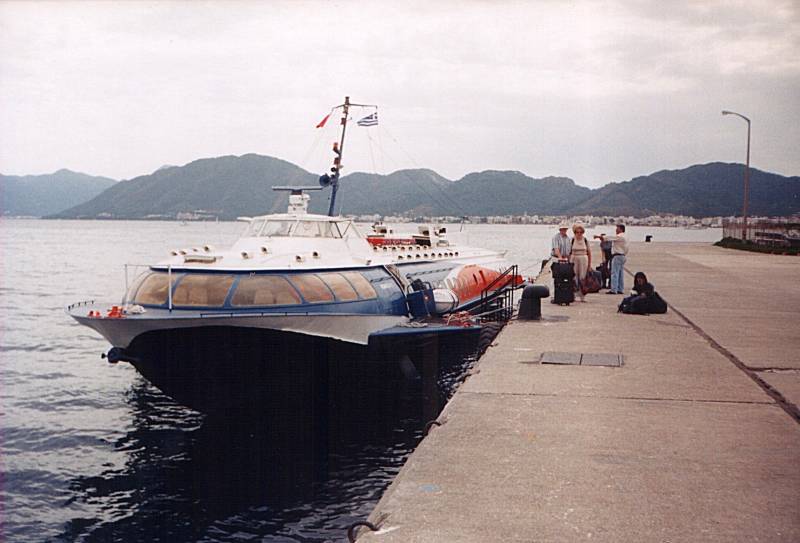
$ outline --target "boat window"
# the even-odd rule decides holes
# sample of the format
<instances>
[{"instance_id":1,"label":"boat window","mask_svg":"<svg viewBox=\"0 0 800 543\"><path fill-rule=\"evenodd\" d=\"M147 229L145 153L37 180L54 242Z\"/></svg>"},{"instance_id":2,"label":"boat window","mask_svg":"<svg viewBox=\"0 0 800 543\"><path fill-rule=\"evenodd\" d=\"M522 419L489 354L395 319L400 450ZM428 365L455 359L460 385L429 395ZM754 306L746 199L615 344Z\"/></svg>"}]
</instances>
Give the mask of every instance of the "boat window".
<instances>
[{"instance_id":1,"label":"boat window","mask_svg":"<svg viewBox=\"0 0 800 543\"><path fill-rule=\"evenodd\" d=\"M314 274L290 275L290 280L295 287L299 290L305 300L309 302L326 302L335 300L331 292L322 280Z\"/></svg>"},{"instance_id":2,"label":"boat window","mask_svg":"<svg viewBox=\"0 0 800 543\"><path fill-rule=\"evenodd\" d=\"M292 237L333 237L331 232L330 223L326 222L306 221L298 221L292 233Z\"/></svg>"},{"instance_id":3,"label":"boat window","mask_svg":"<svg viewBox=\"0 0 800 543\"><path fill-rule=\"evenodd\" d=\"M249 237L253 237L258 236L259 233L264 224L265 220L254 220L250 222L250 223L245 232L244 236Z\"/></svg>"},{"instance_id":4,"label":"boat window","mask_svg":"<svg viewBox=\"0 0 800 543\"><path fill-rule=\"evenodd\" d=\"M230 303L235 306L257 306L280 305L293 305L302 303L300 297L284 277L273 275L254 275L241 278Z\"/></svg>"},{"instance_id":5,"label":"boat window","mask_svg":"<svg viewBox=\"0 0 800 543\"><path fill-rule=\"evenodd\" d=\"M283 221L278 220L274 221L268 221L262 233L263 236L319 237L324 238L340 238L341 236L338 229L328 221L289 220Z\"/></svg>"},{"instance_id":6,"label":"boat window","mask_svg":"<svg viewBox=\"0 0 800 543\"><path fill-rule=\"evenodd\" d=\"M341 238L341 237L338 227L333 223L326 221L298 221L297 225L293 231L291 236L298 237L312 237L335 238Z\"/></svg>"},{"instance_id":7,"label":"boat window","mask_svg":"<svg viewBox=\"0 0 800 543\"><path fill-rule=\"evenodd\" d=\"M198 274L192 273L184 275L173 292L173 305L184 306L222 306L234 279L233 275L207 274Z\"/></svg>"},{"instance_id":8,"label":"boat window","mask_svg":"<svg viewBox=\"0 0 800 543\"><path fill-rule=\"evenodd\" d=\"M295 221L282 221L275 220L271 221L267 221L264 229L261 235L266 237L277 236L289 236L293 225Z\"/></svg>"},{"instance_id":9,"label":"boat window","mask_svg":"<svg viewBox=\"0 0 800 543\"><path fill-rule=\"evenodd\" d=\"M134 279L126 293L125 300L129 302L133 303L137 292L144 281L151 273L149 270L141 273L137 276Z\"/></svg>"},{"instance_id":10,"label":"boat window","mask_svg":"<svg viewBox=\"0 0 800 543\"><path fill-rule=\"evenodd\" d=\"M352 301L358 299L358 294L348 281L340 273L326 273L318 275L328 286L333 292L337 299L341 301Z\"/></svg>"},{"instance_id":11,"label":"boat window","mask_svg":"<svg viewBox=\"0 0 800 543\"><path fill-rule=\"evenodd\" d=\"M152 305L162 305L167 303L168 299L168 274L163 272L153 272L144 278L136 292L134 300L135 304ZM172 280L173 286L177 275L172 273Z\"/></svg>"},{"instance_id":12,"label":"boat window","mask_svg":"<svg viewBox=\"0 0 800 543\"><path fill-rule=\"evenodd\" d=\"M338 232L338 237L346 239L354 237L361 237L358 231L353 225L351 221L342 221L334 223L335 227Z\"/></svg>"},{"instance_id":13,"label":"boat window","mask_svg":"<svg viewBox=\"0 0 800 543\"><path fill-rule=\"evenodd\" d=\"M344 272L342 274L354 287L360 298L365 299L371 299L377 296L375 291L370 282L364 276L357 272Z\"/></svg>"}]
</instances>

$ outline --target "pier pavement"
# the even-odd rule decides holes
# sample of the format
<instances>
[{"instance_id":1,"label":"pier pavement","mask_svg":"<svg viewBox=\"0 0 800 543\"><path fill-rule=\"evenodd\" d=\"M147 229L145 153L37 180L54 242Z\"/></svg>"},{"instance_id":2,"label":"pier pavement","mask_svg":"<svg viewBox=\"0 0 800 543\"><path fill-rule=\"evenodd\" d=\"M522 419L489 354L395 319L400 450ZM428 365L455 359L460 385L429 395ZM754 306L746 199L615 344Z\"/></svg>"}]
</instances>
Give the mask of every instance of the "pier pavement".
<instances>
[{"instance_id":1,"label":"pier pavement","mask_svg":"<svg viewBox=\"0 0 800 543\"><path fill-rule=\"evenodd\" d=\"M543 304L543 321L511 321L438 418L444 425L431 429L384 495L369 519L381 525L378 533L360 529L358 542L517 542L606 541L610 542L761 541L800 541L800 425L796 407L800 402L800 344L800 258L744 253L703 244L667 243L634 243L627 263L628 271L645 271L672 308L666 315L634 316L615 312L621 297L598 292L568 307ZM623 354L622 367L541 364L545 352Z\"/></svg>"}]
</instances>

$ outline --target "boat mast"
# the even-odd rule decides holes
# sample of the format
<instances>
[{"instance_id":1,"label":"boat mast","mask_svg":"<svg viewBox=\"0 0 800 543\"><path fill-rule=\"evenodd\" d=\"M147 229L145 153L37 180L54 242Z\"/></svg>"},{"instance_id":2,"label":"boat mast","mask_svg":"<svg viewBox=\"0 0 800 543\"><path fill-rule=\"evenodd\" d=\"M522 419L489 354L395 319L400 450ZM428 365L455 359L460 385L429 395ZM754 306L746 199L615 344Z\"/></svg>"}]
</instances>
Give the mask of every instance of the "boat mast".
<instances>
[{"instance_id":1,"label":"boat mast","mask_svg":"<svg viewBox=\"0 0 800 543\"><path fill-rule=\"evenodd\" d=\"M334 217L334 210L340 172L342 166L341 161L345 138L348 114L350 104L349 97L345 97L343 108L343 115L341 121L341 128L342 126L340 141L333 144L333 151L336 155L334 159L333 167L331 169L332 173L331 180L332 191L328 215Z\"/></svg>"}]
</instances>

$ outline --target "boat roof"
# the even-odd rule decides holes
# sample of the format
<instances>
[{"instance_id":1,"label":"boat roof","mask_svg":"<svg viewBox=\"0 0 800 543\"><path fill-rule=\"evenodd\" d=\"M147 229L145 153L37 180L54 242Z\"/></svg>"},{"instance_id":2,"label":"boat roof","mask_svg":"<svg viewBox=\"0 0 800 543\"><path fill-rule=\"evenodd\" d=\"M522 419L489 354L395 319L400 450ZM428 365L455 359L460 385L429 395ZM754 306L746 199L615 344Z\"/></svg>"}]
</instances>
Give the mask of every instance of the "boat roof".
<instances>
[{"instance_id":1,"label":"boat roof","mask_svg":"<svg viewBox=\"0 0 800 543\"><path fill-rule=\"evenodd\" d=\"M283 213L281 214L271 214L252 217L239 217L238 220L246 222L250 222L258 220L300 220L318 222L354 222L350 219L342 216L334 216L300 213Z\"/></svg>"},{"instance_id":2,"label":"boat roof","mask_svg":"<svg viewBox=\"0 0 800 543\"><path fill-rule=\"evenodd\" d=\"M360 268L375 266L442 261L457 261L494 260L503 255L496 252L453 245L446 239L444 233L430 229L428 245L375 246L369 243L350 218L307 213L309 197L298 189L289 196L288 212L238 218L250 225L231 248L220 250L208 245L173 250L169 259L150 266L153 269L166 269L202 271L275 271ZM276 224L274 228L268 227L272 223Z\"/></svg>"}]
</instances>

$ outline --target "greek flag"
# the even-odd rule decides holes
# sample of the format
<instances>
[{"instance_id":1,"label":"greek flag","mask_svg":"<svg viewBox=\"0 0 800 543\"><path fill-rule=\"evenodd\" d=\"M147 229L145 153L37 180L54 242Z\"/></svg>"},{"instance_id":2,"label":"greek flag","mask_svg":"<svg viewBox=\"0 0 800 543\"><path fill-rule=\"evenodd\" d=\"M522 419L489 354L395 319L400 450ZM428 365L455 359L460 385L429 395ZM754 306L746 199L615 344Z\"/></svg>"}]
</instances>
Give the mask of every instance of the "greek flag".
<instances>
[{"instance_id":1,"label":"greek flag","mask_svg":"<svg viewBox=\"0 0 800 543\"><path fill-rule=\"evenodd\" d=\"M378 120L377 111L357 121L358 126L374 126L378 124Z\"/></svg>"}]
</instances>

